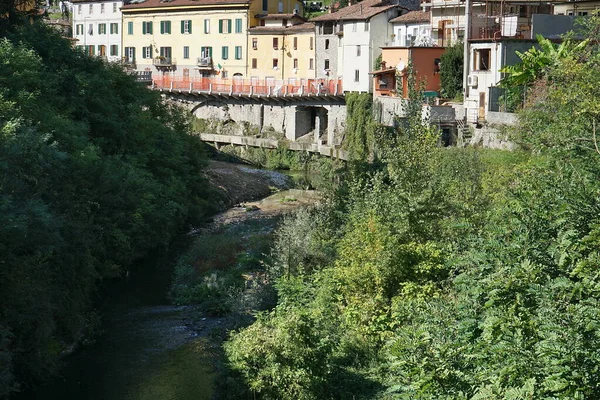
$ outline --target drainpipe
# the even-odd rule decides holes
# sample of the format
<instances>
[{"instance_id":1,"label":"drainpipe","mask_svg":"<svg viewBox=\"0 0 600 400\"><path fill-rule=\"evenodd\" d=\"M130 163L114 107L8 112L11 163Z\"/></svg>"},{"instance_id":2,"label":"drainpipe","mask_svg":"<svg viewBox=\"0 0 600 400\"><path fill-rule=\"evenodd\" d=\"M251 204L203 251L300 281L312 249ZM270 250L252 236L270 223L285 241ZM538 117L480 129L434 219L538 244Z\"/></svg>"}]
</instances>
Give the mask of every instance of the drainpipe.
<instances>
[{"instance_id":1,"label":"drainpipe","mask_svg":"<svg viewBox=\"0 0 600 400\"><path fill-rule=\"evenodd\" d=\"M463 104L466 103L467 99L469 95L469 88L467 84L468 74L469 74L470 56L469 41L471 30L471 0L466 0L465 5L465 21L464 48L464 54L463 79L464 97Z\"/></svg>"}]
</instances>

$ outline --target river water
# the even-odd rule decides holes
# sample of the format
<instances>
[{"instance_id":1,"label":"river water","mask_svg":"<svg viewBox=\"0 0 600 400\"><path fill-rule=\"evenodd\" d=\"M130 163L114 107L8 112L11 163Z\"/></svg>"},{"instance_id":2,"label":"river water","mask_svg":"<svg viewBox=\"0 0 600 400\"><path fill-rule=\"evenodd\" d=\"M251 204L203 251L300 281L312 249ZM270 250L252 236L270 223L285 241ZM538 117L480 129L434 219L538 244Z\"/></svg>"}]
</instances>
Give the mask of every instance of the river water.
<instances>
[{"instance_id":1,"label":"river water","mask_svg":"<svg viewBox=\"0 0 600 400\"><path fill-rule=\"evenodd\" d=\"M192 306L173 306L168 296L174 265L179 257L198 237L183 234L171 246L169 251L155 254L137 263L132 270L128 279L107 283L99 294L98 299L106 299L97 308L102 317L104 333L99 336L94 344L86 346L63 359L64 365L61 376L47 385L21 395L18 400L108 399L113 400L199 400L212 398L215 375L209 349L211 340L206 336L222 322L217 318L202 318L202 314ZM284 191L258 202L249 203L261 211L248 213L239 207L215 217L214 224L238 224L246 218L270 220L273 224L273 217L289 210L316 202L317 198L313 191L291 190Z\"/></svg>"},{"instance_id":2,"label":"river water","mask_svg":"<svg viewBox=\"0 0 600 400\"><path fill-rule=\"evenodd\" d=\"M198 323L190 319L196 314L188 307L177 307L170 304L168 294L173 266L178 256L191 242L191 237L182 236L174 244L169 252L158 254L141 261L125 281L108 283L100 297L110 299L98 306L104 320L103 332L94 344L86 347L63 359L65 364L61 376L48 385L24 394L19 398L35 400L82 399L98 400L102 399L129 400L155 399L168 400L209 399L212 394L213 372L205 350L206 337L198 333Z\"/></svg>"}]
</instances>

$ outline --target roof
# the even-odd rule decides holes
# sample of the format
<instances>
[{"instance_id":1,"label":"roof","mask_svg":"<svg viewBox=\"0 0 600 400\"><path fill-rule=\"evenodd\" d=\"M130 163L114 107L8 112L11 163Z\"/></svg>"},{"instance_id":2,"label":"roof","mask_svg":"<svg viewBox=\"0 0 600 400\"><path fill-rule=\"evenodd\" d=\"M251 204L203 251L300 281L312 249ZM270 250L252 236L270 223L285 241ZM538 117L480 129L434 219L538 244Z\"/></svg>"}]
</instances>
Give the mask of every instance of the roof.
<instances>
[{"instance_id":1,"label":"roof","mask_svg":"<svg viewBox=\"0 0 600 400\"><path fill-rule=\"evenodd\" d=\"M305 32L315 32L315 24L310 22L306 22L304 23L290 26L286 27L268 26L261 26L253 27L248 29L248 33L253 34L289 34Z\"/></svg>"},{"instance_id":2,"label":"roof","mask_svg":"<svg viewBox=\"0 0 600 400\"><path fill-rule=\"evenodd\" d=\"M347 20L365 20L390 9L398 7L396 4L391 4L389 0L363 0L362 2L340 9L338 11L328 14L326 14L310 19L314 22L330 21Z\"/></svg>"},{"instance_id":3,"label":"roof","mask_svg":"<svg viewBox=\"0 0 600 400\"><path fill-rule=\"evenodd\" d=\"M430 22L430 15L429 11L410 11L410 12L395 18L388 22L394 23L398 22L403 23Z\"/></svg>"},{"instance_id":4,"label":"roof","mask_svg":"<svg viewBox=\"0 0 600 400\"><path fill-rule=\"evenodd\" d=\"M166 7L194 7L226 5L248 5L251 0L132 0L121 8L124 11L133 9Z\"/></svg>"}]
</instances>

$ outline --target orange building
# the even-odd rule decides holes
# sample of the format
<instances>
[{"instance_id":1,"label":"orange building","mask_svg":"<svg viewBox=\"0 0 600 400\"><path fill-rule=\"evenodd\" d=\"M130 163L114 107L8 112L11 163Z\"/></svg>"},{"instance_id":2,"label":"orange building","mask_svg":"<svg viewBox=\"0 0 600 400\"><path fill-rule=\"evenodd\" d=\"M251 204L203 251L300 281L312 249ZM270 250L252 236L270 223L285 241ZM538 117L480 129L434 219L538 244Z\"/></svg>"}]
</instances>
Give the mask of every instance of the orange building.
<instances>
[{"instance_id":1,"label":"orange building","mask_svg":"<svg viewBox=\"0 0 600 400\"><path fill-rule=\"evenodd\" d=\"M408 98L408 90L407 67L411 64L418 84L422 84L425 91L439 93L441 87L439 70L440 64L440 58L445 49L440 47L384 47L382 50L382 61L380 70L372 72L374 83L374 96L392 96ZM401 88L397 88L397 77L401 84Z\"/></svg>"}]
</instances>

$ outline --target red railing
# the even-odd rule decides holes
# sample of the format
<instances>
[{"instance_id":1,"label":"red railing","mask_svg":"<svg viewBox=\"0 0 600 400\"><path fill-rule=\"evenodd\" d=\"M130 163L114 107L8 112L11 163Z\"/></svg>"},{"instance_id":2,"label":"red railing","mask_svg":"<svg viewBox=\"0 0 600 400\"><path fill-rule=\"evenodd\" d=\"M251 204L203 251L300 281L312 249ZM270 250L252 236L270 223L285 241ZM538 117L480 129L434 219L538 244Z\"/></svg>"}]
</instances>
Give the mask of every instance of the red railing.
<instances>
[{"instance_id":1,"label":"red railing","mask_svg":"<svg viewBox=\"0 0 600 400\"><path fill-rule=\"evenodd\" d=\"M309 79L299 82L286 82L281 80L251 79L225 79L203 78L175 77L166 74L153 78L153 87L156 89L169 90L196 91L209 93L275 96L323 95L343 95L342 80Z\"/></svg>"}]
</instances>

